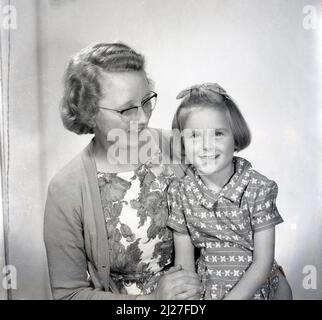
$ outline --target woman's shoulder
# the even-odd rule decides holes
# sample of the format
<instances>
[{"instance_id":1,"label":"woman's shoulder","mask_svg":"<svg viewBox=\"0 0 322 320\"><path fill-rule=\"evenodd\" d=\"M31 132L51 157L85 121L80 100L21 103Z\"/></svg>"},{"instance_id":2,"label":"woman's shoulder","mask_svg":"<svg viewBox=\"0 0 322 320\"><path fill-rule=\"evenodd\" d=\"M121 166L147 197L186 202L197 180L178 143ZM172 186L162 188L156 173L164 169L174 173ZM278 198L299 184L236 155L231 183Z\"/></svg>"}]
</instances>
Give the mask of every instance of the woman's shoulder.
<instances>
[{"instance_id":1,"label":"woman's shoulder","mask_svg":"<svg viewBox=\"0 0 322 320\"><path fill-rule=\"evenodd\" d=\"M66 191L70 192L80 184L83 170L82 157L81 152L71 160L58 171L51 179L49 183L49 189L58 189L62 191Z\"/></svg>"}]
</instances>

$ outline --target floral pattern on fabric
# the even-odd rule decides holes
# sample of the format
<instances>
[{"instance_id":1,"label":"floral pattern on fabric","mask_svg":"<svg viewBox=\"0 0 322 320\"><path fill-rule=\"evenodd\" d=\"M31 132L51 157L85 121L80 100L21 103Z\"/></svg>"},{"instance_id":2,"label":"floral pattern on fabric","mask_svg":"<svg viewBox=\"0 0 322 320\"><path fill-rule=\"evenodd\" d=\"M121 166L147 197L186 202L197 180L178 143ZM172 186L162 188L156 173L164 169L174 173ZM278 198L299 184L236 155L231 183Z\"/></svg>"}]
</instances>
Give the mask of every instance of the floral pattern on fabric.
<instances>
[{"instance_id":1,"label":"floral pattern on fabric","mask_svg":"<svg viewBox=\"0 0 322 320\"><path fill-rule=\"evenodd\" d=\"M140 166L137 170L124 173L98 173L98 181L103 209L105 217L110 251L110 260L111 276L122 293L133 294L150 293L156 285L158 274L170 265L172 261L173 247L173 240L172 233L167 226L168 210L166 194L166 190L173 177L172 171L165 165L155 165L150 161Z\"/></svg>"}]
</instances>

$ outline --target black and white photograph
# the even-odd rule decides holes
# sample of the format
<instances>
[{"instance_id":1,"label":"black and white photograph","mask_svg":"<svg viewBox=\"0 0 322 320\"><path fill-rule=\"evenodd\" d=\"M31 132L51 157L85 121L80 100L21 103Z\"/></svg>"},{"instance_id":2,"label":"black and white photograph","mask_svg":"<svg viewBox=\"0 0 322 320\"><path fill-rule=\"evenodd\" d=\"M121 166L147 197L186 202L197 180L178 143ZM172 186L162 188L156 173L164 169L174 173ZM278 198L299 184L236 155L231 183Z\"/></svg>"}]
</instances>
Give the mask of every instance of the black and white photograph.
<instances>
[{"instance_id":1,"label":"black and white photograph","mask_svg":"<svg viewBox=\"0 0 322 320\"><path fill-rule=\"evenodd\" d=\"M1 169L0 174L0 300L119 300L124 302L110 314L151 316L154 310L147 306L155 300L170 301L174 309L161 310L159 315L175 314L204 316L208 300L322 300L322 93L322 0L5 0L0 0L0 7L0 138ZM133 301L145 300L142 309L132 309Z\"/></svg>"}]
</instances>

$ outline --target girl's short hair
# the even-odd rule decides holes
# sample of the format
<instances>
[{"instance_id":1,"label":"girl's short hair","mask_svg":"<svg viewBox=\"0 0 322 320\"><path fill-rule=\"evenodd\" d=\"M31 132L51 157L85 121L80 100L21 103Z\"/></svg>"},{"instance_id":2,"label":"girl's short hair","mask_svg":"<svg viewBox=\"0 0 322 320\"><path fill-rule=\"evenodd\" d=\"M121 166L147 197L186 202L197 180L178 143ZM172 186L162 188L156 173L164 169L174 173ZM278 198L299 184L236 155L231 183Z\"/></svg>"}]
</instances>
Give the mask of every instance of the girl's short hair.
<instances>
[{"instance_id":1,"label":"girl's short hair","mask_svg":"<svg viewBox=\"0 0 322 320\"><path fill-rule=\"evenodd\" d=\"M178 129L181 133L184 129L185 123L190 113L197 108L201 108L203 106L214 108L220 108L225 112L233 134L236 151L240 151L246 148L251 143L251 133L247 124L242 114L236 104L223 88L215 83L204 83L206 84L196 85L183 90L178 94L177 99L184 98L177 109L172 122L172 129ZM184 151L184 146L182 143L181 150Z\"/></svg>"},{"instance_id":2,"label":"girl's short hair","mask_svg":"<svg viewBox=\"0 0 322 320\"><path fill-rule=\"evenodd\" d=\"M69 62L65 71L64 78L64 92L60 107L61 116L64 126L69 130L78 134L82 134L93 133L93 128L95 124L94 119L99 110L98 102L102 97L102 89L100 83L101 71L112 72L137 71L144 71L145 65L144 57L125 44L121 43L99 43L83 49L72 57Z\"/></svg>"}]
</instances>

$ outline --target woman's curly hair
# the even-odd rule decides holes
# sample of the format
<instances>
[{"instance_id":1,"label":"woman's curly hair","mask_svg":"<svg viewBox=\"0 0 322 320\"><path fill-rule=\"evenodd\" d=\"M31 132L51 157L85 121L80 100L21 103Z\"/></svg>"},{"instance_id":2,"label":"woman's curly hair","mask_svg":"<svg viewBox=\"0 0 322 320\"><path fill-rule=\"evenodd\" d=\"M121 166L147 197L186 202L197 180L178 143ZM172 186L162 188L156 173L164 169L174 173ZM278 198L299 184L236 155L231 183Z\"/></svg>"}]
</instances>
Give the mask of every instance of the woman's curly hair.
<instances>
[{"instance_id":1,"label":"woman's curly hair","mask_svg":"<svg viewBox=\"0 0 322 320\"><path fill-rule=\"evenodd\" d=\"M135 71L144 71L144 57L125 44L121 43L100 43L85 48L73 56L68 63L64 76L64 92L60 108L62 121L65 127L69 130L78 134L82 134L93 133L93 128L95 125L94 118L99 110L98 103L102 96L102 89L100 85L100 75L101 71L112 72Z\"/></svg>"}]
</instances>

